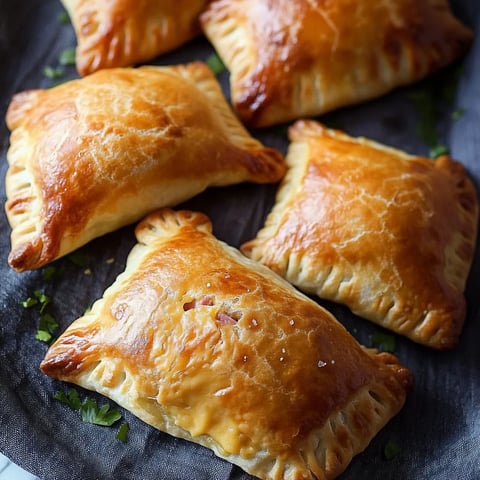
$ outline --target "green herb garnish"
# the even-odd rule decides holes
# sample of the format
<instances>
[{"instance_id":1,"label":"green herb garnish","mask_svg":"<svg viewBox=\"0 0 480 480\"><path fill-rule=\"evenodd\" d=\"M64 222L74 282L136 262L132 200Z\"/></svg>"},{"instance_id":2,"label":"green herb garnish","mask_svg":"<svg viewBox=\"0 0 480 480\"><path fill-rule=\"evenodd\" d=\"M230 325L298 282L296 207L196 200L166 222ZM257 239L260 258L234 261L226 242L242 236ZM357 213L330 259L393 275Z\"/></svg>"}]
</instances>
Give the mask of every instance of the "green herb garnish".
<instances>
[{"instance_id":1,"label":"green herb garnish","mask_svg":"<svg viewBox=\"0 0 480 480\"><path fill-rule=\"evenodd\" d=\"M41 317L40 319L39 326L35 335L35 339L44 342L49 342L53 339L53 335L59 326L55 318L50 313L46 313L45 311L47 307L51 302L51 298L40 290L35 290L33 296L26 298L28 299L19 303L25 308L29 308L36 306Z\"/></svg>"},{"instance_id":2,"label":"green herb garnish","mask_svg":"<svg viewBox=\"0 0 480 480\"><path fill-rule=\"evenodd\" d=\"M29 297L25 300L20 302L21 305L25 308L30 308L38 304L38 300L34 297Z\"/></svg>"},{"instance_id":3,"label":"green herb garnish","mask_svg":"<svg viewBox=\"0 0 480 480\"><path fill-rule=\"evenodd\" d=\"M69 20L69 15L64 11L63 11L58 14L58 20L61 24L65 24L69 23L70 19Z\"/></svg>"},{"instance_id":4,"label":"green herb garnish","mask_svg":"<svg viewBox=\"0 0 480 480\"><path fill-rule=\"evenodd\" d=\"M106 404L99 408L96 403L93 399L87 397L87 398L82 404L80 411L81 417L84 422L102 426L111 426L117 421L121 418L121 414L118 410L110 409L110 405Z\"/></svg>"},{"instance_id":5,"label":"green herb garnish","mask_svg":"<svg viewBox=\"0 0 480 480\"><path fill-rule=\"evenodd\" d=\"M59 63L64 66L75 65L76 59L76 55L75 48L67 48L61 52L59 59Z\"/></svg>"},{"instance_id":6,"label":"green herb garnish","mask_svg":"<svg viewBox=\"0 0 480 480\"><path fill-rule=\"evenodd\" d=\"M40 304L40 308L39 311L41 314L44 313L45 309L50 302L51 302L51 298L49 296L45 295L45 293L39 290L35 290L34 294L37 299L39 304Z\"/></svg>"},{"instance_id":7,"label":"green herb garnish","mask_svg":"<svg viewBox=\"0 0 480 480\"><path fill-rule=\"evenodd\" d=\"M390 439L386 444L384 447L383 454L386 460L390 460L397 456L401 451L401 449L398 443L394 440Z\"/></svg>"},{"instance_id":8,"label":"green herb garnish","mask_svg":"<svg viewBox=\"0 0 480 480\"><path fill-rule=\"evenodd\" d=\"M59 401L65 404L75 411L79 411L81 417L84 422L102 426L111 426L122 417L121 413L115 409L111 409L110 405L106 404L99 407L93 398L87 397L81 402L78 392L74 389L70 389L67 395L65 392L61 391L56 392L54 398ZM126 436L126 432L121 434Z\"/></svg>"},{"instance_id":9,"label":"green herb garnish","mask_svg":"<svg viewBox=\"0 0 480 480\"><path fill-rule=\"evenodd\" d=\"M458 120L465 113L465 109L462 107L460 107L453 111L451 115L452 120Z\"/></svg>"},{"instance_id":10,"label":"green herb garnish","mask_svg":"<svg viewBox=\"0 0 480 480\"><path fill-rule=\"evenodd\" d=\"M87 254L82 250L77 250L67 256L68 260L74 264L75 265L81 267L86 267L88 260Z\"/></svg>"},{"instance_id":11,"label":"green herb garnish","mask_svg":"<svg viewBox=\"0 0 480 480\"><path fill-rule=\"evenodd\" d=\"M82 404L78 393L76 389L70 388L67 394L62 390L56 392L54 398L59 401L65 404L74 410L78 410L81 408Z\"/></svg>"},{"instance_id":12,"label":"green herb garnish","mask_svg":"<svg viewBox=\"0 0 480 480\"><path fill-rule=\"evenodd\" d=\"M377 331L372 336L372 341L373 345L377 347L380 350L384 352L389 352L391 353L395 351L396 345L396 341L393 335Z\"/></svg>"},{"instance_id":13,"label":"green herb garnish","mask_svg":"<svg viewBox=\"0 0 480 480\"><path fill-rule=\"evenodd\" d=\"M432 148L439 143L438 139L437 126L436 126L438 114L436 105L435 94L434 90L422 90L408 94L413 103L418 116L417 133L421 141Z\"/></svg>"},{"instance_id":14,"label":"green herb garnish","mask_svg":"<svg viewBox=\"0 0 480 480\"><path fill-rule=\"evenodd\" d=\"M436 158L442 155L446 155L449 153L449 149L447 146L443 145L438 145L430 149L430 157L432 158Z\"/></svg>"},{"instance_id":15,"label":"green herb garnish","mask_svg":"<svg viewBox=\"0 0 480 480\"><path fill-rule=\"evenodd\" d=\"M63 77L64 73L63 69L59 68L54 68L50 66L46 66L43 71L44 76L50 79L55 79Z\"/></svg>"},{"instance_id":16,"label":"green herb garnish","mask_svg":"<svg viewBox=\"0 0 480 480\"><path fill-rule=\"evenodd\" d=\"M63 275L64 271L64 268L55 266L54 265L50 265L50 266L45 267L43 271L42 272L42 276L44 281L47 281L59 278Z\"/></svg>"},{"instance_id":17,"label":"green herb garnish","mask_svg":"<svg viewBox=\"0 0 480 480\"><path fill-rule=\"evenodd\" d=\"M129 427L128 423L124 422L123 422L120 427L115 437L117 439L123 442L124 444L127 440L127 435L129 431Z\"/></svg>"},{"instance_id":18,"label":"green herb garnish","mask_svg":"<svg viewBox=\"0 0 480 480\"><path fill-rule=\"evenodd\" d=\"M53 335L59 327L58 323L52 315L48 313L42 315L37 332L36 331L35 339L39 340L43 342L49 342L53 339Z\"/></svg>"},{"instance_id":19,"label":"green herb garnish","mask_svg":"<svg viewBox=\"0 0 480 480\"><path fill-rule=\"evenodd\" d=\"M226 68L220 57L215 53L211 55L205 60L205 62L215 75L218 75L226 70Z\"/></svg>"}]
</instances>

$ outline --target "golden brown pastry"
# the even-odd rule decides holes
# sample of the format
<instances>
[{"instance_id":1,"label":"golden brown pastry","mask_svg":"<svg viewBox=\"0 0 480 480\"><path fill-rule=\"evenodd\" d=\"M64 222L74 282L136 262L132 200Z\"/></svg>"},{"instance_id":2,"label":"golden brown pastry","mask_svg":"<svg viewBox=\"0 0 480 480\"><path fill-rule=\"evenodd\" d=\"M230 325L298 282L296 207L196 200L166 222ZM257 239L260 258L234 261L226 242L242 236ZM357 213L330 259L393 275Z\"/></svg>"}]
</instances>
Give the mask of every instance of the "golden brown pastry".
<instances>
[{"instance_id":1,"label":"golden brown pastry","mask_svg":"<svg viewBox=\"0 0 480 480\"><path fill-rule=\"evenodd\" d=\"M41 365L42 372L55 378L74 383L107 396L149 424L172 435L209 447L219 456L264 479L332 479L344 470L354 455L365 448L372 438L403 405L412 374L394 356L362 348L332 315L265 267L248 259L213 236L208 218L200 213L164 209L151 214L138 225L136 231L138 242L129 255L125 270L94 305L91 311L74 322L49 350Z\"/></svg>"},{"instance_id":2,"label":"golden brown pastry","mask_svg":"<svg viewBox=\"0 0 480 480\"><path fill-rule=\"evenodd\" d=\"M414 82L451 63L466 51L472 39L472 32L453 17L446 0L339 0L333 1L305 0L213 0L201 15L203 29L231 73L230 82L232 101L241 119L249 125L260 127L279 123L305 116L318 115L343 106L377 97L398 86Z\"/></svg>"},{"instance_id":3,"label":"golden brown pastry","mask_svg":"<svg viewBox=\"0 0 480 480\"><path fill-rule=\"evenodd\" d=\"M82 76L104 68L129 66L150 60L162 53L175 49L201 33L198 17L208 0L163 0L159 1L143 0L62 0L71 18L77 38L76 62L78 71Z\"/></svg>"},{"instance_id":4,"label":"golden brown pastry","mask_svg":"<svg viewBox=\"0 0 480 480\"><path fill-rule=\"evenodd\" d=\"M14 96L7 113L7 123L12 132L8 158L10 166L6 175L6 212L12 228L9 264L18 271L37 268L79 247L94 238L137 220L156 208L175 205L203 191L209 186L228 185L245 181L261 183L278 181L285 172L284 159L278 151L264 147L249 135L231 111L214 76L206 65L199 63L173 67L148 67L105 70L51 89L27 91Z\"/></svg>"},{"instance_id":5,"label":"golden brown pastry","mask_svg":"<svg viewBox=\"0 0 480 480\"><path fill-rule=\"evenodd\" d=\"M313 121L297 121L289 130L291 142L287 157L288 172L277 194L276 203L256 238L242 246L243 253L263 263L301 289L327 299L345 304L355 313L424 345L440 349L451 348L457 343L465 319L465 301L463 293L471 264L476 241L478 217L478 203L474 187L462 165L445 155L435 160L413 156L362 138L352 138L341 132L327 129Z\"/></svg>"}]
</instances>

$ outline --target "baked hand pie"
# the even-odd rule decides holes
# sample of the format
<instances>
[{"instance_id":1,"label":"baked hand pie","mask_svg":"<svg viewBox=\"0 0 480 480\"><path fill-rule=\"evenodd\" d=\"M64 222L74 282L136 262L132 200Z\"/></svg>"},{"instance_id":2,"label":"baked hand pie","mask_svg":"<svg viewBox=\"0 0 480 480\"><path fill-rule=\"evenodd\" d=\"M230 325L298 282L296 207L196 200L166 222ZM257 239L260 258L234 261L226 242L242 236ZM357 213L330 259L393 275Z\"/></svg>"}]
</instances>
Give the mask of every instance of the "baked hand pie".
<instances>
[{"instance_id":1,"label":"baked hand pie","mask_svg":"<svg viewBox=\"0 0 480 480\"><path fill-rule=\"evenodd\" d=\"M12 230L9 264L18 271L38 268L79 247L94 238L140 219L147 213L164 206L173 206L203 191L209 186L222 186L246 181L259 183L279 181L285 171L285 162L280 152L265 147L248 133L232 113L212 72L203 62L171 67L149 67L104 70L47 90L32 90L15 95L7 112L7 125L12 130L10 147L7 156L10 165L6 175L6 211Z\"/></svg>"},{"instance_id":2,"label":"baked hand pie","mask_svg":"<svg viewBox=\"0 0 480 480\"><path fill-rule=\"evenodd\" d=\"M45 374L103 394L151 425L170 434L209 447L219 456L263 479L332 479L343 471L356 453L364 449L372 438L403 405L412 375L393 355L362 348L331 314L265 267L248 259L213 236L208 218L201 213L163 209L149 215L135 228L138 242L129 255L125 270L85 315L73 322L48 351L40 367Z\"/></svg>"},{"instance_id":3,"label":"baked hand pie","mask_svg":"<svg viewBox=\"0 0 480 480\"><path fill-rule=\"evenodd\" d=\"M382 95L396 87L414 82L451 63L465 52L472 40L472 32L457 20L450 11L447 0L338 0L334 1L304 0L212 0L200 17L202 28L230 71L230 84L232 101L241 119L250 126L263 127L307 116L316 116L343 106L360 102Z\"/></svg>"},{"instance_id":4,"label":"baked hand pie","mask_svg":"<svg viewBox=\"0 0 480 480\"><path fill-rule=\"evenodd\" d=\"M198 17L208 0L163 0L159 1L145 0L61 0L70 15L77 38L76 62L78 71L82 76L104 68L108 68L129 66L150 60L161 54L177 48L201 33Z\"/></svg>"},{"instance_id":5,"label":"baked hand pie","mask_svg":"<svg viewBox=\"0 0 480 480\"><path fill-rule=\"evenodd\" d=\"M475 249L478 218L478 203L474 187L463 166L445 155L435 160L413 156L363 138L352 138L339 131L326 129L317 122L299 120L289 129L291 143L287 155L288 171L278 191L276 202L256 238L242 245L242 251L250 257L264 264L304 291L346 305L355 313L426 346L443 349L455 347L463 326L466 307L463 293Z\"/></svg>"}]
</instances>

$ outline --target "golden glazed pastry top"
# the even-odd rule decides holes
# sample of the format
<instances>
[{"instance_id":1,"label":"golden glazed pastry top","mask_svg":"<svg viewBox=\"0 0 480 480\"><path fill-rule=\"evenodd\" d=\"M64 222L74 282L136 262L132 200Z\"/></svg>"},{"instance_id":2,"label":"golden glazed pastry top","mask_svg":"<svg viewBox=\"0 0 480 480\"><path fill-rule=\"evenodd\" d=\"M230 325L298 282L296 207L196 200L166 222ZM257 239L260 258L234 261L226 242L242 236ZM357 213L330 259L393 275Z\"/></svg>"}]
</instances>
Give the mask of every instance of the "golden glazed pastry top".
<instances>
[{"instance_id":1,"label":"golden glazed pastry top","mask_svg":"<svg viewBox=\"0 0 480 480\"><path fill-rule=\"evenodd\" d=\"M32 90L15 95L7 112L7 125L12 130L10 148L7 155L10 166L6 176L6 210L12 229L12 249L9 259L11 266L18 270L37 268L75 249L96 237L139 219L147 213L162 206L172 206L191 197L213 185L218 186L248 181L261 183L278 181L286 171L282 155L275 150L266 148L250 135L233 115L212 72L202 62L172 67L147 67L104 70L47 90Z\"/></svg>"},{"instance_id":2,"label":"golden glazed pastry top","mask_svg":"<svg viewBox=\"0 0 480 480\"><path fill-rule=\"evenodd\" d=\"M268 266L305 291L348 305L354 312L421 343L437 348L451 348L457 343L465 317L465 300L463 294L475 248L478 218L478 202L474 187L462 165L446 155L435 160L413 156L362 138L353 138L341 132L327 129L313 121L297 121L290 129L291 144L287 157L289 170L278 192L276 204L256 238L241 247L245 253Z\"/></svg>"},{"instance_id":3,"label":"golden glazed pastry top","mask_svg":"<svg viewBox=\"0 0 480 480\"><path fill-rule=\"evenodd\" d=\"M136 229L139 244L131 251L125 271L85 316L74 322L50 349L40 367L46 374L93 389L108 396L157 428L212 448L218 454L261 478L291 479L332 478L344 469L353 455L364 448L373 436L402 406L411 377L394 356L363 349L333 316L264 267L243 257L239 252L215 239L211 233L211 224L203 214L163 210L147 217Z\"/></svg>"},{"instance_id":4,"label":"golden glazed pastry top","mask_svg":"<svg viewBox=\"0 0 480 480\"><path fill-rule=\"evenodd\" d=\"M472 32L453 17L446 0L334 0L276 0L212 0L200 18L205 33L221 56L231 73L230 82L233 103L241 119L251 126L262 127L306 116L315 116L342 106L360 102L383 94L398 86L414 82L449 64L465 52L472 40Z\"/></svg>"}]
</instances>

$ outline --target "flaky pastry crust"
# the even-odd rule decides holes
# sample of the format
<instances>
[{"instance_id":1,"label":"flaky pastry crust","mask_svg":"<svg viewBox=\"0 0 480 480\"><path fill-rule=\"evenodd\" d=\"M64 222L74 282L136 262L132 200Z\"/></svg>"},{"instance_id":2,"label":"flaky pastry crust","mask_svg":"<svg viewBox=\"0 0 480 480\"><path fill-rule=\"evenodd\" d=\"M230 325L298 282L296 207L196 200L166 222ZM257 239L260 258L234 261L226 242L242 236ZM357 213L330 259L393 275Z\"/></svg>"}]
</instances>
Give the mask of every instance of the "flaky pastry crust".
<instances>
[{"instance_id":1,"label":"flaky pastry crust","mask_svg":"<svg viewBox=\"0 0 480 480\"><path fill-rule=\"evenodd\" d=\"M339 131L327 129L317 122L299 120L289 130L291 142L287 156L288 171L278 192L276 202L263 227L253 240L244 244L241 251L266 265L301 289L327 299L345 304L355 313L424 345L440 349L451 348L456 345L464 323L466 306L463 293L475 250L478 219L478 201L474 186L463 166L446 155L434 160L410 155L363 138L353 138Z\"/></svg>"},{"instance_id":2,"label":"flaky pastry crust","mask_svg":"<svg viewBox=\"0 0 480 480\"><path fill-rule=\"evenodd\" d=\"M213 0L201 15L201 23L204 31L230 71L230 84L232 101L241 119L251 126L262 127L306 116L315 116L343 106L367 100L382 95L396 87L414 82L451 63L466 51L472 40L472 32L457 20L450 11L447 0L339 0L333 1L313 0Z\"/></svg>"},{"instance_id":3,"label":"flaky pastry crust","mask_svg":"<svg viewBox=\"0 0 480 480\"><path fill-rule=\"evenodd\" d=\"M172 67L147 67L104 70L78 80L74 80L47 90L32 90L15 95L7 112L7 125L12 130L8 155L9 167L6 177L6 212L12 228L9 264L19 271L37 268L79 247L94 238L137 220L156 208L175 205L201 192L209 186L222 186L246 181L261 183L278 181L285 172L284 159L278 151L264 147L246 131L231 111L212 72L202 62Z\"/></svg>"},{"instance_id":4,"label":"flaky pastry crust","mask_svg":"<svg viewBox=\"0 0 480 480\"><path fill-rule=\"evenodd\" d=\"M374 435L402 407L412 376L393 355L362 348L331 314L265 267L248 259L213 236L208 218L200 213L164 209L150 215L136 227L138 243L130 253L125 270L87 314L73 322L49 350L41 365L42 371L48 375L104 394L156 428L211 448L217 455L240 466L248 472L263 479L332 479L344 470L354 455L365 448Z\"/></svg>"},{"instance_id":5,"label":"flaky pastry crust","mask_svg":"<svg viewBox=\"0 0 480 480\"><path fill-rule=\"evenodd\" d=\"M201 33L198 17L208 0L163 0L159 1L143 0L62 0L72 21L77 38L76 63L78 72L83 76L104 68L125 67L148 61L161 54L177 48Z\"/></svg>"}]
</instances>

